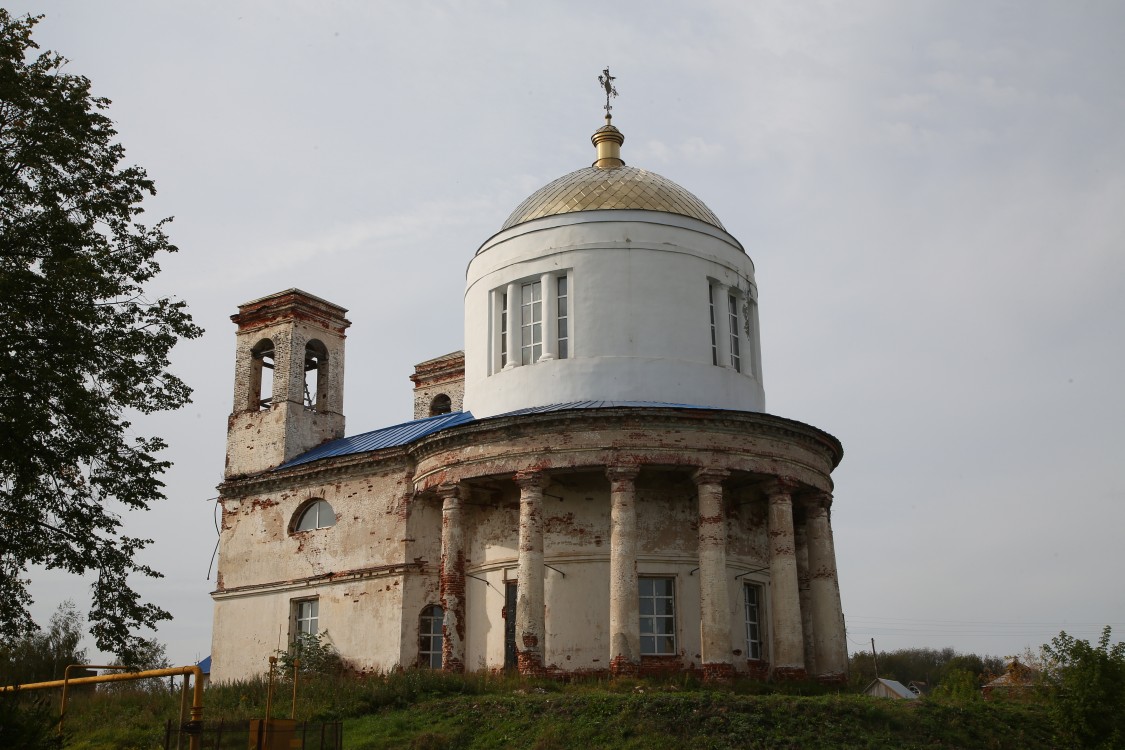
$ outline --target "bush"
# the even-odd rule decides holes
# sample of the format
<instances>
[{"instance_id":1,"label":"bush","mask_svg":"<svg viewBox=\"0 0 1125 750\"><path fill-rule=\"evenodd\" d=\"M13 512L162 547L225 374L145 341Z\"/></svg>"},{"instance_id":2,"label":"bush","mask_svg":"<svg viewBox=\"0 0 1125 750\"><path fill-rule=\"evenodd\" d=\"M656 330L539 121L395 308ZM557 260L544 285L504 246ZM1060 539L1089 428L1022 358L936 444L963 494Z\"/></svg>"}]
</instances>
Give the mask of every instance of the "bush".
<instances>
[{"instance_id":1,"label":"bush","mask_svg":"<svg viewBox=\"0 0 1125 750\"><path fill-rule=\"evenodd\" d=\"M344 672L345 665L338 652L328 639L327 630L317 635L302 632L298 634L288 650L277 652L281 677L291 677L296 665L302 677L316 675L334 676Z\"/></svg>"},{"instance_id":2,"label":"bush","mask_svg":"<svg viewBox=\"0 0 1125 750\"><path fill-rule=\"evenodd\" d=\"M1062 632L1042 648L1047 660L1046 680L1050 712L1061 736L1085 748L1119 748L1125 745L1125 643L1110 644L1111 628L1106 626L1096 646Z\"/></svg>"}]
</instances>

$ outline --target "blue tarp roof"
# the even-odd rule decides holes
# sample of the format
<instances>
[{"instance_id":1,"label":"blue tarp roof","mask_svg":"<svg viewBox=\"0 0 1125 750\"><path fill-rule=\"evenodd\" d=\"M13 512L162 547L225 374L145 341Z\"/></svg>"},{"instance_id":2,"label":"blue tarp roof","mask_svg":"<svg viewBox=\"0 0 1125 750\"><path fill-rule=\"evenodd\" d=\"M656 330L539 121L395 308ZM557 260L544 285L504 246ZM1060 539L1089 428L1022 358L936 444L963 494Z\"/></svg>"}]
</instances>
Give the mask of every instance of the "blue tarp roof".
<instances>
[{"instance_id":1,"label":"blue tarp roof","mask_svg":"<svg viewBox=\"0 0 1125 750\"><path fill-rule=\"evenodd\" d=\"M442 430L480 420L468 412L454 412L420 419L329 442L300 455L274 470L286 469L325 458L362 453L405 445ZM634 407L692 409L717 409L717 407L640 401L579 401L525 408L499 415L495 418L574 410L588 409Z\"/></svg>"}]
</instances>

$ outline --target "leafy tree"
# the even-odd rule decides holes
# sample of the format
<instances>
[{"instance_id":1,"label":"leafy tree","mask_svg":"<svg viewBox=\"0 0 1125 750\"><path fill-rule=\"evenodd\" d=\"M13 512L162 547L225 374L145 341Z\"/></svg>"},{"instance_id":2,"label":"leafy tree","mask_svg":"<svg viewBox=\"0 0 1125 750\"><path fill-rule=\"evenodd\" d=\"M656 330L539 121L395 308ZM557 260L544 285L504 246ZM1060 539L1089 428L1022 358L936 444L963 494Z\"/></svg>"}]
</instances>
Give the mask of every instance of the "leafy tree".
<instances>
[{"instance_id":1,"label":"leafy tree","mask_svg":"<svg viewBox=\"0 0 1125 750\"><path fill-rule=\"evenodd\" d=\"M1111 628L1106 626L1095 647L1085 640L1077 640L1063 631L1043 647L1047 667L1045 671L1051 712L1062 735L1084 748L1119 748L1125 745L1125 642L1111 643Z\"/></svg>"},{"instance_id":2,"label":"leafy tree","mask_svg":"<svg viewBox=\"0 0 1125 750\"><path fill-rule=\"evenodd\" d=\"M878 652L879 677L894 679L905 684L910 681L926 682L932 689L941 684L948 674L954 671L964 671L976 676L979 682L980 676L1003 671L1004 663L999 657L961 654L948 647L943 649L921 648L900 649L888 652ZM870 652L860 651L853 654L850 660L851 681L861 687L869 683L875 676L874 663Z\"/></svg>"},{"instance_id":3,"label":"leafy tree","mask_svg":"<svg viewBox=\"0 0 1125 750\"><path fill-rule=\"evenodd\" d=\"M345 665L339 653L329 640L327 630L317 634L300 632L287 651L277 651L278 668L282 677L292 676L296 660L299 660L298 672L302 675L338 675L345 671Z\"/></svg>"},{"instance_id":4,"label":"leafy tree","mask_svg":"<svg viewBox=\"0 0 1125 750\"><path fill-rule=\"evenodd\" d=\"M154 638L140 640L135 647L132 655L133 659L125 665L137 671L161 669L173 666L171 662L167 657L165 646ZM133 692L142 691L152 693L162 692L167 689L171 689L172 680L165 682L165 678L155 677L146 679L131 681L112 682L101 684L98 689L107 692Z\"/></svg>"},{"instance_id":5,"label":"leafy tree","mask_svg":"<svg viewBox=\"0 0 1125 750\"><path fill-rule=\"evenodd\" d=\"M0 747L24 750L61 750L65 745L65 737L57 732L58 717L47 703L30 699L28 694L19 694L12 692L0 693Z\"/></svg>"},{"instance_id":6,"label":"leafy tree","mask_svg":"<svg viewBox=\"0 0 1125 750\"><path fill-rule=\"evenodd\" d=\"M82 617L73 601L68 600L61 603L51 618L47 633L37 630L22 637L0 649L0 684L19 684L62 679L66 667L71 664L87 664L85 649L78 648L82 638Z\"/></svg>"},{"instance_id":7,"label":"leafy tree","mask_svg":"<svg viewBox=\"0 0 1125 750\"><path fill-rule=\"evenodd\" d=\"M947 671L939 685L930 693L933 698L960 704L980 701L982 697L979 674L963 668L954 667Z\"/></svg>"},{"instance_id":8,"label":"leafy tree","mask_svg":"<svg viewBox=\"0 0 1125 750\"><path fill-rule=\"evenodd\" d=\"M118 510L143 509L163 496L160 475L170 464L154 457L166 444L159 437L134 436L128 416L176 408L189 401L190 389L167 370L169 352L179 338L201 335L181 301L147 298L142 286L158 273L157 255L175 251L164 231L167 219L149 227L138 222L143 197L155 193L153 183L139 166L120 166L125 154L110 120L103 113L110 101L91 95L89 79L64 72L66 60L55 52L38 53L31 31L41 17L14 17L0 8L0 322L0 557L0 636L10 640L33 631L27 575L30 564L62 569L75 574L94 573L90 619L98 648L130 661L141 639L131 633L170 617L163 609L142 600L129 583L130 574L158 577L159 573L136 561L136 554L150 541L123 535Z\"/></svg>"}]
</instances>

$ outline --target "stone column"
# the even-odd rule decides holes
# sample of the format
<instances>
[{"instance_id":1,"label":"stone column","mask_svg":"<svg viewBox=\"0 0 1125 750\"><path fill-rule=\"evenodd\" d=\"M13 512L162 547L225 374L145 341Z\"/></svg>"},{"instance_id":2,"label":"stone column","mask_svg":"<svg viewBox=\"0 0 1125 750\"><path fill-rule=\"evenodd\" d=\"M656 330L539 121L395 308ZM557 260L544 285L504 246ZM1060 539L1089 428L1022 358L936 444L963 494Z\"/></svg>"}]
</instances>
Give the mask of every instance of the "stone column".
<instances>
[{"instance_id":1,"label":"stone column","mask_svg":"<svg viewBox=\"0 0 1125 750\"><path fill-rule=\"evenodd\" d=\"M733 676L730 600L726 566L726 548L727 526L723 503L722 480L728 475L728 471L702 468L693 474L698 496L698 542L701 618L701 655L705 679L726 679Z\"/></svg>"},{"instance_id":2,"label":"stone column","mask_svg":"<svg viewBox=\"0 0 1125 750\"><path fill-rule=\"evenodd\" d=\"M544 568L542 502L544 477L540 472L516 473L515 480L520 488L519 550L517 572L516 641L518 671L522 675L542 674L544 661L545 607L544 602Z\"/></svg>"},{"instance_id":3,"label":"stone column","mask_svg":"<svg viewBox=\"0 0 1125 750\"><path fill-rule=\"evenodd\" d=\"M831 494L821 493L807 505L808 546L810 581L811 616L813 627L816 671L818 679L825 682L841 682L847 679L847 650L842 617L832 536L829 518Z\"/></svg>"},{"instance_id":4,"label":"stone column","mask_svg":"<svg viewBox=\"0 0 1125 750\"><path fill-rule=\"evenodd\" d=\"M610 551L610 668L613 675L635 675L639 673L640 662L638 581L636 559L636 536L635 480L639 472L637 466L609 466L606 471L610 484L611 520Z\"/></svg>"},{"instance_id":5,"label":"stone column","mask_svg":"<svg viewBox=\"0 0 1125 750\"><path fill-rule=\"evenodd\" d=\"M768 482L764 488L769 501L769 553L771 592L770 604L772 632L771 672L776 679L803 679L805 675L802 623L799 596L791 495L798 485L794 480L779 479Z\"/></svg>"},{"instance_id":6,"label":"stone column","mask_svg":"<svg viewBox=\"0 0 1125 750\"><path fill-rule=\"evenodd\" d=\"M462 512L463 488L458 484L449 484L438 487L438 493L442 500L441 557L440 576L440 598L443 611L442 670L449 672L463 672L465 668L465 563Z\"/></svg>"},{"instance_id":7,"label":"stone column","mask_svg":"<svg viewBox=\"0 0 1125 750\"><path fill-rule=\"evenodd\" d=\"M803 652L806 674L816 674L814 634L811 610L807 523L803 523L803 510L798 506L794 506L794 540L797 570L799 601L801 615L803 642Z\"/></svg>"},{"instance_id":8,"label":"stone column","mask_svg":"<svg viewBox=\"0 0 1125 750\"><path fill-rule=\"evenodd\" d=\"M542 353L538 361L547 361L555 359L555 353L557 349L557 313L555 309L557 304L557 290L555 284L555 276L551 273L543 273L541 277L541 307Z\"/></svg>"},{"instance_id":9,"label":"stone column","mask_svg":"<svg viewBox=\"0 0 1125 750\"><path fill-rule=\"evenodd\" d=\"M507 291L506 319L507 323L506 340L507 362L504 369L510 369L519 366L522 361L521 346L522 342L521 297L521 285L517 283L508 283Z\"/></svg>"}]
</instances>

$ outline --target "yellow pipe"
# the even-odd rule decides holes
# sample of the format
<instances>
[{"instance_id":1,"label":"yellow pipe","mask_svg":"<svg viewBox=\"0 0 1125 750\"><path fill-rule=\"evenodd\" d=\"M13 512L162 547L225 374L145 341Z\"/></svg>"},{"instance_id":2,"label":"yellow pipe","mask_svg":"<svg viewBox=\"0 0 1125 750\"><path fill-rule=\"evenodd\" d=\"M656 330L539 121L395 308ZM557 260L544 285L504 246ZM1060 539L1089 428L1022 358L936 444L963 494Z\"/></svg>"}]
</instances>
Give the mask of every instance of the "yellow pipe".
<instances>
[{"instance_id":1,"label":"yellow pipe","mask_svg":"<svg viewBox=\"0 0 1125 750\"><path fill-rule=\"evenodd\" d=\"M72 669L103 669L126 670L128 667L117 665L88 665L70 664L64 670L64 676L62 692L60 704L60 716L58 726L58 733L61 735L63 731L65 714L68 701L68 689L70 682L70 674Z\"/></svg>"},{"instance_id":2,"label":"yellow pipe","mask_svg":"<svg viewBox=\"0 0 1125 750\"><path fill-rule=\"evenodd\" d=\"M0 692L11 692L19 690L35 690L61 687L65 690L70 685L92 684L128 681L157 677L181 675L194 677L193 702L189 724L194 728L200 728L203 718L203 687L202 672L198 665L178 667L69 679L65 679L68 672L64 672L64 679L29 684L0 686ZM192 732L190 745L193 750L199 748L199 736L197 732ZM120 666L100 667L93 665L69 665L75 667L120 669ZM65 703L61 709L65 713Z\"/></svg>"}]
</instances>

